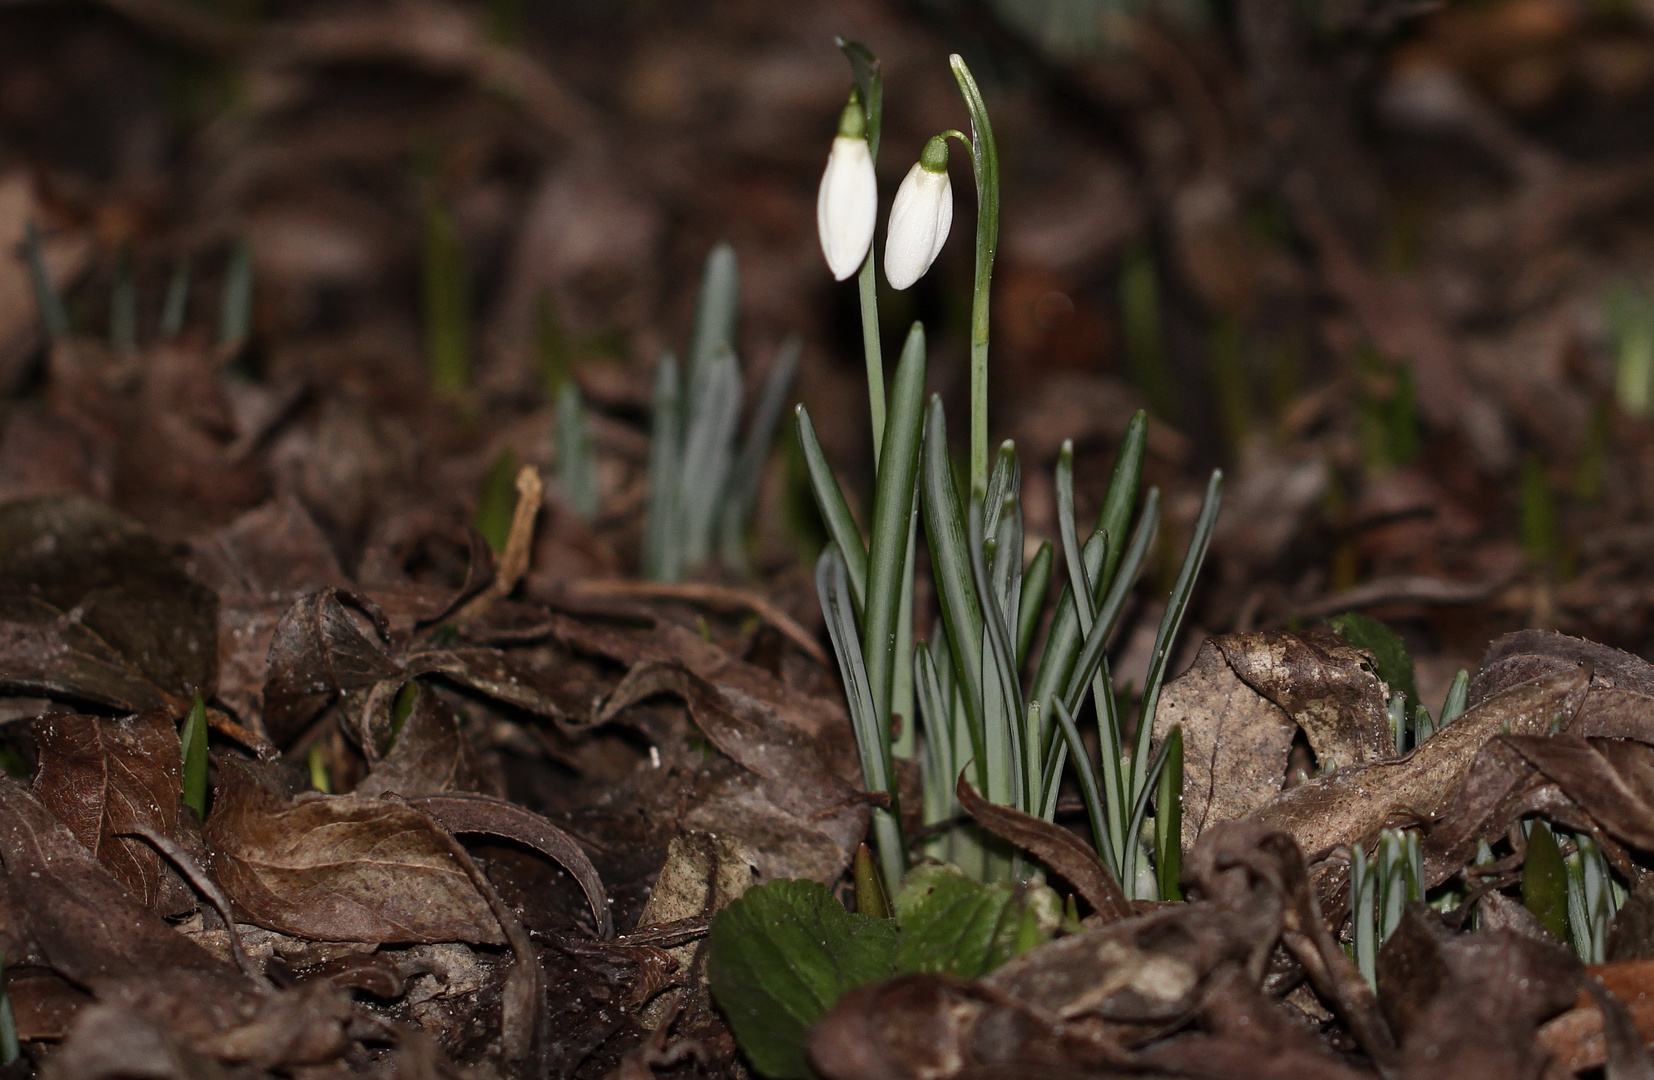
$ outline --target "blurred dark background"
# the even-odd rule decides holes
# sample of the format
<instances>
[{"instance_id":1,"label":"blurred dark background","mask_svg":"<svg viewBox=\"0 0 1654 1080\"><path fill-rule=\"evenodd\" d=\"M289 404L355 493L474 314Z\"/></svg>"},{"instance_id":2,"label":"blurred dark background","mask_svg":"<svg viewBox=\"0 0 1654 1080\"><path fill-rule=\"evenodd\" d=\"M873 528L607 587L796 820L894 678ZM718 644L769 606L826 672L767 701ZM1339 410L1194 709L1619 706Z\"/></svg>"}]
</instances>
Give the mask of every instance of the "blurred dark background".
<instances>
[{"instance_id":1,"label":"blurred dark background","mask_svg":"<svg viewBox=\"0 0 1654 1080\"><path fill-rule=\"evenodd\" d=\"M814 233L814 191L850 80L835 34L865 42L884 62L886 127L878 172L886 201L930 134L967 122L945 58L960 51L985 86L1006 176L991 356L995 436L1019 440L1033 533L1055 531L1049 471L1063 437L1076 440L1083 502L1092 508L1131 410L1152 412L1150 476L1170 492L1166 551L1180 551L1206 468L1230 474L1217 560L1198 607L1204 630L1299 625L1357 606L1404 627L1433 688L1506 628L1549 625L1648 653L1654 586L1654 443L1648 422L1654 349L1654 8L1643 0L868 0L404 3L260 0L6 0L0 19L0 497L89 490L179 539L216 527L275 493L301 496L354 564L414 506L430 520L463 521L502 446L531 462L551 456L546 373L570 371L589 404L605 511L592 526L561 527L542 582L633 572L651 370L662 347L682 347L705 253L727 239L740 258L742 358L752 390L790 332L806 343L797 389L851 486L865 488L870 459L855 292L827 274ZM230 253L245 243L257 279L250 336L214 369L228 379L220 403L131 443L134 431L189 396L190 379L99 413L44 344L23 251L32 220L77 336L109 338L112 288L134 282L137 340L156 339L169 281L187 258L194 285L183 342L209 342ZM954 155L955 232L936 267L911 293L883 295L887 351L915 317L932 331L932 378L962 428L974 200L967 162ZM759 525L760 581L805 618L814 614L805 568L816 532L784 429ZM431 249L456 240L474 376L463 410L426 401ZM242 456L163 481L154 475L208 436Z\"/></svg>"}]
</instances>

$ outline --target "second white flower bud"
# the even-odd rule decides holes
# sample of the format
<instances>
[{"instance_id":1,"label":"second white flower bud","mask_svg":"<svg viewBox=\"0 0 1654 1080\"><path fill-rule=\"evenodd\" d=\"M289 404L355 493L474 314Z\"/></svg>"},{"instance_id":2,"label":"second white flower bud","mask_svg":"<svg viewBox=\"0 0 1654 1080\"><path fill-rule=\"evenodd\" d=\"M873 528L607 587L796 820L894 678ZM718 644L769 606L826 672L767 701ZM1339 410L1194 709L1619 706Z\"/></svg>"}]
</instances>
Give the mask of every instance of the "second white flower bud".
<instances>
[{"instance_id":1,"label":"second white flower bud","mask_svg":"<svg viewBox=\"0 0 1654 1080\"><path fill-rule=\"evenodd\" d=\"M951 184L947 171L947 136L939 135L929 140L920 158L904 179L894 199L888 225L884 263L886 278L894 289L903 290L914 284L931 266L946 240L951 226L953 211Z\"/></svg>"},{"instance_id":2,"label":"second white flower bud","mask_svg":"<svg viewBox=\"0 0 1654 1080\"><path fill-rule=\"evenodd\" d=\"M873 239L877 212L877 181L866 133L865 115L858 95L853 94L844 111L818 191L818 232L824 255L835 278L842 281L854 275L866 257Z\"/></svg>"}]
</instances>

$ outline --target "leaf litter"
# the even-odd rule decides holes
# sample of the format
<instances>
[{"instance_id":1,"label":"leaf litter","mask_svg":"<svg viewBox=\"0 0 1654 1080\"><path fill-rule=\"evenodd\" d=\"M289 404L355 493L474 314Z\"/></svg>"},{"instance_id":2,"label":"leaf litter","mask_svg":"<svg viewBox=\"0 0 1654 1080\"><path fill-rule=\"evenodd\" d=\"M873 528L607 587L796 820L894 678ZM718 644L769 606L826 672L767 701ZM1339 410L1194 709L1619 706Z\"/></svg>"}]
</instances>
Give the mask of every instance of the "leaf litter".
<instances>
[{"instance_id":1,"label":"leaf litter","mask_svg":"<svg viewBox=\"0 0 1654 1080\"><path fill-rule=\"evenodd\" d=\"M961 808L1041 869L1027 884L984 886L930 863L893 888L894 920L849 913L850 865L873 808L790 533L781 470L765 481L757 577L679 586L617 580L640 546L648 349L680 293L676 230L730 226L681 164L743 192L781 242L747 245L753 340L797 318L801 260L789 132L814 130L811 55L784 51L751 85L708 75L762 38L728 11L642 29L553 64L456 6L235 20L166 4L92 6L77 29L8 11L28 43L82 35L114 85L162 51L244 69L263 90L188 145L203 225L163 225L154 192L165 168L137 138L113 180L66 159L0 176L7 253L41 220L47 277L71 294L69 331L43 341L21 258L0 262L0 765L0 948L24 1076L604 1076L1067 1077L1647 1076L1654 986L1654 666L1580 634L1647 649L1646 427L1606 408L1602 334L1566 223L1611 218L1648 170L1558 154L1543 105L1642 84L1648 36L1552 2L1450 5L1387 53L1399 4L1332 12L1311 32L1273 1L1246 9L1230 54L1167 23L1138 52L1085 62L1018 28L1013 73L1118 135L1076 151L1031 110L1027 194L1091 225L1052 233L1006 224L1004 360L1031 374L1012 434L1049 460L1056 430L1111 445L1143 394L1084 365L1108 349L1114 311L1087 292L1144 221L1163 227L1168 311L1167 351L1208 323L1249 335L1241 380L1212 360L1225 446L1189 415L1156 417L1149 454L1175 504L1190 455L1230 454L1239 480L1221 579L1197 611L1210 634L1162 695L1154 742L1182 733L1184 904L1131 903L1088 846L1069 791L1053 824L958 793ZM1407 223L1376 220L1369 185L1389 182L1328 110L1350 94L1320 79L1320 53L1368 56L1394 132L1458 130L1514 178L1512 192L1485 193L1487 163L1427 166L1474 180L1477 204L1439 206L1436 243L1413 253ZM255 320L211 345L197 318L128 346L79 333L130 240L144 274L244 227L265 283ZM431 392L389 286L411 263L409 210L447 193L496 310L465 401ZM583 355L567 376L588 397L602 508L590 518L553 476L552 413L536 364L566 346ZM1417 835L1423 902L1395 903L1371 984L1356 964L1355 867L1397 830ZM205 821L181 803L181 725L195 693L208 703L213 784ZM508 542L497 551L473 528L473 497L505 450L524 463ZM1393 698L1442 691L1455 662L1471 669L1464 711L1426 737L1398 741ZM840 458L864 438L822 358L806 357L824 440ZM1520 449L1534 457L1572 532L1546 547L1544 499L1502 502ZM1302 624L1354 606L1405 623L1421 664L1346 618L1331 633ZM1222 395L1268 381L1281 400L1249 436ZM407 178L409 100L450 147ZM881 30L913 54L942 53L936 28L882 15ZM1303 349L1350 368L1336 385L1293 385ZM1328 308L1324 341L1296 342L1280 312ZM1255 131L1222 93L1241 86L1275 112ZM1360 265L1382 232L1406 278ZM1563 896L1566 945L1534 909ZM58 59L44 49L4 61L23 73ZM742 102L686 122L683 102ZM1294 166L1260 181L1259 147ZM1133 670L1133 626L1123 626L1117 667ZM637 337L611 356L603 335L619 325ZM309 107L356 95L359 112ZM1002 30L1006 4L973 15Z\"/></svg>"}]
</instances>

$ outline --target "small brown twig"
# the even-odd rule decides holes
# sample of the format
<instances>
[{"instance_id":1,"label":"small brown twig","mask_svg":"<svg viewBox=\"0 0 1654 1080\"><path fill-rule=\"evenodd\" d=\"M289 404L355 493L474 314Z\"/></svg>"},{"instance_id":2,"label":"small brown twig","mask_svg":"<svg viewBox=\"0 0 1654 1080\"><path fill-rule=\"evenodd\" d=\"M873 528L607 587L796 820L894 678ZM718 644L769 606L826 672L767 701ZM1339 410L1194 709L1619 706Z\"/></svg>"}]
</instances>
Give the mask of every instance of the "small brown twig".
<instances>
[{"instance_id":1,"label":"small brown twig","mask_svg":"<svg viewBox=\"0 0 1654 1080\"><path fill-rule=\"evenodd\" d=\"M788 614L760 595L731 587L706 583L674 583L613 579L576 581L567 587L574 595L669 599L749 610L783 634L809 656L824 666L829 662L825 652L809 632Z\"/></svg>"}]
</instances>

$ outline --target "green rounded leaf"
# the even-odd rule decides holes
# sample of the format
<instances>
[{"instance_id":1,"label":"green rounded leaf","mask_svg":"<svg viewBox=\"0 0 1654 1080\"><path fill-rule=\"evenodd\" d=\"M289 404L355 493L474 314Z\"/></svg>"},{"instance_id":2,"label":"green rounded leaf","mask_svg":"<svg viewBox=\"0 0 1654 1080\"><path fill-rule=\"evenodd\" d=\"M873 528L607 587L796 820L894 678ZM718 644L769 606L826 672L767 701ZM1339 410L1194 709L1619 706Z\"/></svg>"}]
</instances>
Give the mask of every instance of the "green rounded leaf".
<instances>
[{"instance_id":1,"label":"green rounded leaf","mask_svg":"<svg viewBox=\"0 0 1654 1080\"><path fill-rule=\"evenodd\" d=\"M777 1080L814 1080L803 1051L808 1030L851 988L892 976L898 929L893 921L846 912L828 888L814 881L779 880L752 889L721 912L711 927L707 973L711 990L748 1058L758 1071Z\"/></svg>"},{"instance_id":2,"label":"green rounded leaf","mask_svg":"<svg viewBox=\"0 0 1654 1080\"><path fill-rule=\"evenodd\" d=\"M967 877L957 866L924 864L909 872L895 901L901 939L895 959L898 971L949 974L965 979L975 979L1050 938L1060 918L1061 905L1054 892L1044 885L1018 886L1003 884L984 885Z\"/></svg>"}]
</instances>

